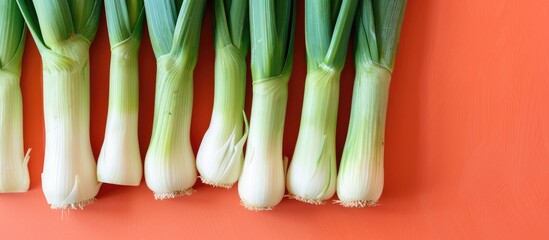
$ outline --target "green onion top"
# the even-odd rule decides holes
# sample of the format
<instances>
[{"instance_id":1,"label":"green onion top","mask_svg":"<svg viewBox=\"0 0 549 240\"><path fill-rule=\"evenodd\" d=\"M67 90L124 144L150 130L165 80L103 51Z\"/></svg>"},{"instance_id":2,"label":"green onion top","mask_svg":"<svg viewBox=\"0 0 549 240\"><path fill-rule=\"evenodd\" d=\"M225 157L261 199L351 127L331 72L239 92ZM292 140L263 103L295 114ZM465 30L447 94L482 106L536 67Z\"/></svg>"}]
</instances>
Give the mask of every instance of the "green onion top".
<instances>
[{"instance_id":1,"label":"green onion top","mask_svg":"<svg viewBox=\"0 0 549 240\"><path fill-rule=\"evenodd\" d=\"M109 0L105 2L106 14L110 44L113 46L122 42L133 36L139 41L141 38L142 28L144 17L144 9L143 0L127 0L123 1L117 0Z\"/></svg>"},{"instance_id":2,"label":"green onion top","mask_svg":"<svg viewBox=\"0 0 549 240\"><path fill-rule=\"evenodd\" d=\"M250 19L251 45L252 49L251 54L251 66L253 81L262 81L269 78L283 75L289 77L292 68L294 47L293 38L295 26L295 2L292 0L250 0Z\"/></svg>"},{"instance_id":3,"label":"green onion top","mask_svg":"<svg viewBox=\"0 0 549 240\"><path fill-rule=\"evenodd\" d=\"M89 0L87 1L77 0L16 0L39 49L42 51L46 49L54 49L65 41L75 35L79 35L89 42L93 42L98 26L102 0Z\"/></svg>"},{"instance_id":4,"label":"green onion top","mask_svg":"<svg viewBox=\"0 0 549 240\"><path fill-rule=\"evenodd\" d=\"M307 56L309 70L317 68L322 65L341 70L345 62L351 27L353 22L358 0L307 0L305 8L306 9L305 20Z\"/></svg>"},{"instance_id":5,"label":"green onion top","mask_svg":"<svg viewBox=\"0 0 549 240\"><path fill-rule=\"evenodd\" d=\"M214 12L214 20L215 44L216 48L220 48L232 45L236 47L245 56L248 51L250 42L249 41L248 9L248 0L214 0L213 8Z\"/></svg>"},{"instance_id":6,"label":"green onion top","mask_svg":"<svg viewBox=\"0 0 549 240\"><path fill-rule=\"evenodd\" d=\"M25 26L24 21L15 1L16 0L0 0L0 28L2 32L0 35L0 69L4 70L8 70L14 73L20 73L22 55L24 46L25 34Z\"/></svg>"},{"instance_id":7,"label":"green onion top","mask_svg":"<svg viewBox=\"0 0 549 240\"><path fill-rule=\"evenodd\" d=\"M357 37L356 44L357 46L355 56L357 62L373 62L382 66L392 71L394 67L395 58L398 46L401 27L407 0L363 0L359 6L356 25Z\"/></svg>"},{"instance_id":8,"label":"green onion top","mask_svg":"<svg viewBox=\"0 0 549 240\"><path fill-rule=\"evenodd\" d=\"M168 54L174 54L177 56L184 56L185 59L189 60L188 64L192 65L197 61L199 45L202 19L205 5L205 0L180 0L176 1L164 0L145 0L145 6L150 37L154 52L157 59L162 56Z\"/></svg>"}]
</instances>

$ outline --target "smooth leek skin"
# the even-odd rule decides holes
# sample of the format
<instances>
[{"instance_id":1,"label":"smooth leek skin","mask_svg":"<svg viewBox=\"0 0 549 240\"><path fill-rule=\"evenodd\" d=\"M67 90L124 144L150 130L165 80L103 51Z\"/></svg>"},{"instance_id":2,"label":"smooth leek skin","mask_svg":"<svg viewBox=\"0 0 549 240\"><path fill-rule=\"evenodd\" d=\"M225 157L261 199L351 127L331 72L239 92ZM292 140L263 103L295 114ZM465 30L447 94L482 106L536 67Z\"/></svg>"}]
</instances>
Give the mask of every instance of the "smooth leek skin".
<instances>
[{"instance_id":1,"label":"smooth leek skin","mask_svg":"<svg viewBox=\"0 0 549 240\"><path fill-rule=\"evenodd\" d=\"M138 123L139 95L138 58L144 15L143 1L134 1L126 2L118 1L106 1L105 5L111 46L111 57L108 113L106 127L105 137L98 160L97 178L101 182L122 185L136 186L140 184L142 176L142 166L138 138Z\"/></svg>"},{"instance_id":2,"label":"smooth leek skin","mask_svg":"<svg viewBox=\"0 0 549 240\"><path fill-rule=\"evenodd\" d=\"M385 125L390 82L399 40L400 31L406 4L406 0L365 0L358 7L356 26L357 32L355 56L356 74L352 101L350 121L337 181L337 193L340 204L346 207L354 207L375 206L380 198L383 189L384 179L384 163Z\"/></svg>"},{"instance_id":3,"label":"smooth leek skin","mask_svg":"<svg viewBox=\"0 0 549 240\"><path fill-rule=\"evenodd\" d=\"M206 0L184 0L178 12L177 2L167 1L145 0L145 7L151 39L157 62L157 76L153 126L151 141L145 159L145 178L147 185L154 193L155 199L163 199L172 198L182 195L189 195L193 193L192 187L196 181L197 176L194 155L190 141L190 129L193 95L193 72L198 57L199 39L203 14Z\"/></svg>"},{"instance_id":4,"label":"smooth leek skin","mask_svg":"<svg viewBox=\"0 0 549 240\"><path fill-rule=\"evenodd\" d=\"M291 0L250 0L251 63L253 86L253 94L251 120L248 140L244 164L238 185L239 195L243 206L251 210L270 210L282 200L285 190L285 174L287 158L283 159L282 152L282 143L288 91L288 85L293 63L293 39L295 23L295 2Z\"/></svg>"},{"instance_id":5,"label":"smooth leek skin","mask_svg":"<svg viewBox=\"0 0 549 240\"><path fill-rule=\"evenodd\" d=\"M293 157L288 170L287 185L290 197L307 203L320 204L334 195L336 188L336 132L340 77L345 61L350 34L358 1L354 0L335 1L331 0L307 0L305 8L306 13L306 39L308 58L308 70L305 87L305 92L300 129Z\"/></svg>"},{"instance_id":6,"label":"smooth leek skin","mask_svg":"<svg viewBox=\"0 0 549 240\"><path fill-rule=\"evenodd\" d=\"M42 56L43 68L44 109L45 131L46 136L45 145L44 166L42 176L42 188L47 201L54 208L67 208L80 209L94 201L100 186L96 176L96 165L91 147L89 135L89 109L90 105L89 80L89 48L97 30L101 1L84 1L76 3L63 1L55 1L37 0L32 3L22 0L17 0L18 4Z\"/></svg>"},{"instance_id":7,"label":"smooth leek skin","mask_svg":"<svg viewBox=\"0 0 549 240\"><path fill-rule=\"evenodd\" d=\"M246 86L246 57L249 43L248 28L247 0L235 0L231 1L221 0L214 0L215 42L216 53L215 66L215 78L214 105L210 125L204 136L197 155L196 163L202 182L210 185L229 188L237 181L241 174L244 157L243 147L247 137L247 125L243 133L243 123L245 123L244 106Z\"/></svg>"},{"instance_id":8,"label":"smooth leek skin","mask_svg":"<svg viewBox=\"0 0 549 240\"><path fill-rule=\"evenodd\" d=\"M27 192L30 183L29 172L27 166L29 158L29 152L24 156L23 133L23 111L22 98L20 86L20 80L21 64L25 39L25 27L24 20L17 6L15 0L0 0L0 28L3 32L0 36L0 193L19 192Z\"/></svg>"}]
</instances>

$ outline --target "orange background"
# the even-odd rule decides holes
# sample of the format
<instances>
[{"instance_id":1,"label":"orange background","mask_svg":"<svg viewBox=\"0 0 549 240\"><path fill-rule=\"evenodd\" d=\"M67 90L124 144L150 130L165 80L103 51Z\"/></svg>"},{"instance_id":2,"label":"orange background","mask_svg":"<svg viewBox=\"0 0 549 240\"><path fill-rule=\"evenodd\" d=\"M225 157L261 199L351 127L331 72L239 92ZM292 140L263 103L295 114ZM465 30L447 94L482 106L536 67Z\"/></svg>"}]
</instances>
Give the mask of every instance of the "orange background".
<instances>
[{"instance_id":1,"label":"orange background","mask_svg":"<svg viewBox=\"0 0 549 240\"><path fill-rule=\"evenodd\" d=\"M250 212L240 206L236 187L230 190L214 188L197 183L194 196L156 202L144 183L139 187L123 187L104 184L99 192L98 201L82 211L50 211L41 190L40 181L44 150L44 136L41 75L41 59L29 33L23 62L22 87L24 96L25 146L33 149L29 165L32 186L27 194L0 194L0 239L33 238L56 235L66 238L93 239L214 238L315 239L319 238L406 239L498 239L503 237L518 239L549 239L549 51L548 2L543 0L517 1L460 1L412 0L408 2L390 94L386 138L386 183L380 206L375 208L347 209L331 204L315 206L285 199L271 212ZM212 41L211 6L208 6L202 33L199 60L195 73L195 94L191 138L195 152L209 123L213 99L213 75L214 53ZM91 49L91 139L94 155L98 156L103 139L107 113L109 46L104 14L100 28ZM289 86L290 91L284 142L284 155L291 156L297 138L306 70L304 44L303 3L299 0L294 71ZM144 156L151 135L155 74L155 62L149 39L145 30L140 55L140 136L141 151ZM341 154L347 130L354 71L350 57L342 77L337 142L337 152ZM252 93L248 91L246 107L249 111Z\"/></svg>"}]
</instances>

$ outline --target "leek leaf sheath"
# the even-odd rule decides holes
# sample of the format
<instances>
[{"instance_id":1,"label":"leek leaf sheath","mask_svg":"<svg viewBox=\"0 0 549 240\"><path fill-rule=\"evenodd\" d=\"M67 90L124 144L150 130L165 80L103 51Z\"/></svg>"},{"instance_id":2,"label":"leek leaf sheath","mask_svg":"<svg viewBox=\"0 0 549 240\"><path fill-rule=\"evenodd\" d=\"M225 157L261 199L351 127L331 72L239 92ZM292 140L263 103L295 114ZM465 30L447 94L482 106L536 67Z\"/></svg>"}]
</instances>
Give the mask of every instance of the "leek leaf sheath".
<instances>
[{"instance_id":1,"label":"leek leaf sheath","mask_svg":"<svg viewBox=\"0 0 549 240\"><path fill-rule=\"evenodd\" d=\"M250 210L269 210L282 200L285 190L285 161L282 155L282 146L284 125L288 92L288 85L293 63L295 16L295 0L250 0L251 63L253 91L252 110L249 134L244 164L238 187L242 205Z\"/></svg>"},{"instance_id":2,"label":"leek leaf sheath","mask_svg":"<svg viewBox=\"0 0 549 240\"><path fill-rule=\"evenodd\" d=\"M335 147L340 77L347 54L347 49L358 0L341 0L337 1L329 0L305 0L305 22L308 72L306 79L305 90L300 129L293 157L288 170L287 187L291 197L308 203L319 204L333 196L336 189L336 151Z\"/></svg>"},{"instance_id":3,"label":"leek leaf sheath","mask_svg":"<svg viewBox=\"0 0 549 240\"><path fill-rule=\"evenodd\" d=\"M13 192L27 192L30 183L29 172L27 166L30 151L24 156L23 133L23 107L20 83L21 65L25 40L25 23L15 0L0 0L0 30L3 32L0 35L0 193Z\"/></svg>"},{"instance_id":4,"label":"leek leaf sheath","mask_svg":"<svg viewBox=\"0 0 549 240\"><path fill-rule=\"evenodd\" d=\"M108 113L104 140L98 160L97 175L99 182L135 186L140 184L142 176L142 163L139 149L138 134L139 86L139 77L138 56L141 39L143 21L145 16L143 0L110 0L105 2L105 7L111 52Z\"/></svg>"},{"instance_id":5,"label":"leek leaf sheath","mask_svg":"<svg viewBox=\"0 0 549 240\"><path fill-rule=\"evenodd\" d=\"M193 95L193 72L197 61L202 21L206 0L187 0L181 1L159 0L144 0L147 22L153 48L157 62L156 88L153 125L151 140L145 159L145 178L147 185L154 193L156 199L173 198L182 195L190 195L194 190L192 189L197 177L194 154L190 142L190 129Z\"/></svg>"},{"instance_id":6,"label":"leek leaf sheath","mask_svg":"<svg viewBox=\"0 0 549 240\"><path fill-rule=\"evenodd\" d=\"M364 0L359 5L355 24L356 28L356 42L355 57L356 73L352 100L350 120L347 137L344 148L338 176L337 188L338 202L347 207L360 207L376 205L382 193L384 178L384 134L390 81L394 65L399 39L400 32L406 5L406 0Z\"/></svg>"},{"instance_id":7,"label":"leek leaf sheath","mask_svg":"<svg viewBox=\"0 0 549 240\"><path fill-rule=\"evenodd\" d=\"M214 104L210 125L204 136L197 155L197 168L201 176L202 182L212 185L229 188L238 180L241 172L244 158L243 147L247 137L247 127L243 130L243 123L245 123L244 106L246 86L246 57L249 46L248 0L213 0L214 28L214 37L216 53L215 66L215 81Z\"/></svg>"},{"instance_id":8,"label":"leek leaf sheath","mask_svg":"<svg viewBox=\"0 0 549 240\"><path fill-rule=\"evenodd\" d=\"M45 144L44 166L42 176L42 188L48 202L52 208L81 208L94 201L100 186L96 176L96 165L90 144L89 131L90 115L89 117L90 98L89 47L94 38L98 25L102 1L36 0L16 0L42 57L43 67L44 113L46 139Z\"/></svg>"}]
</instances>

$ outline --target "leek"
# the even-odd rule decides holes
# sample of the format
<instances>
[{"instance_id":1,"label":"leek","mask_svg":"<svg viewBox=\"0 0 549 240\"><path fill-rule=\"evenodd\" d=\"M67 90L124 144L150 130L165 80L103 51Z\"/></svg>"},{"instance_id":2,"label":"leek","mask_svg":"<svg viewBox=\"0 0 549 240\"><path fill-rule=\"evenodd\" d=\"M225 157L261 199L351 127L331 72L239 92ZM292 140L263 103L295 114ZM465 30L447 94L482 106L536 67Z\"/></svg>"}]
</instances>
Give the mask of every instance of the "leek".
<instances>
[{"instance_id":1,"label":"leek","mask_svg":"<svg viewBox=\"0 0 549 240\"><path fill-rule=\"evenodd\" d=\"M246 57L249 46L248 5L247 0L215 0L213 4L215 29L214 39L216 52L215 71L215 86L214 105L210 125L204 136L197 155L197 168L201 176L202 182L210 185L230 188L238 179L240 175L244 158L243 148L247 135L247 129L243 134L242 127L246 117L243 116L246 85Z\"/></svg>"},{"instance_id":2,"label":"leek","mask_svg":"<svg viewBox=\"0 0 549 240\"><path fill-rule=\"evenodd\" d=\"M356 46L355 55L356 75L352 100L350 120L346 142L344 148L338 177L337 190L339 201L344 207L360 207L376 205L382 193L384 177L383 163L384 159L384 137L389 87L398 46L400 31L405 10L406 0L363 0L358 8L356 26Z\"/></svg>"},{"instance_id":3,"label":"leek","mask_svg":"<svg viewBox=\"0 0 549 240\"><path fill-rule=\"evenodd\" d=\"M285 192L285 161L282 155L282 143L288 91L288 83L292 69L294 44L293 39L295 24L295 0L250 0L251 64L253 83L253 91L252 110L248 142L244 164L238 187L242 205L250 210L269 210L280 202Z\"/></svg>"},{"instance_id":4,"label":"leek","mask_svg":"<svg viewBox=\"0 0 549 240\"><path fill-rule=\"evenodd\" d=\"M23 136L23 113L22 98L20 86L21 63L22 59L25 40L25 26L23 18L18 8L15 0L0 0L0 30L2 30L2 35L0 35L0 193L13 192L25 192L28 190L30 181L27 165L29 158L29 154L24 155Z\"/></svg>"},{"instance_id":5,"label":"leek","mask_svg":"<svg viewBox=\"0 0 549 240\"><path fill-rule=\"evenodd\" d=\"M149 31L153 48L157 62L157 75L153 125L151 140L145 159L145 178L147 185L154 193L156 199L173 198L182 195L190 195L193 191L192 187L196 181L197 176L194 155L190 141L190 129L193 94L193 72L197 61L202 20L206 0L186 0L182 1L156 0L144 0Z\"/></svg>"},{"instance_id":6,"label":"leek","mask_svg":"<svg viewBox=\"0 0 549 240\"><path fill-rule=\"evenodd\" d=\"M54 208L81 208L94 201L100 186L96 176L96 165L90 144L89 131L89 108L90 104L89 81L89 47L94 38L98 25L101 4L100 0L90 1L39 0L17 0L22 13L41 54L43 66L44 113L46 130L44 165L42 176L42 188L48 203Z\"/></svg>"},{"instance_id":7,"label":"leek","mask_svg":"<svg viewBox=\"0 0 549 240\"><path fill-rule=\"evenodd\" d=\"M358 0L325 0L319 1L305 0L305 19L308 68L300 129L294 154L288 170L287 187L291 198L310 203L319 204L333 196L336 189L336 151L335 147L340 76L345 62L348 44Z\"/></svg>"},{"instance_id":8,"label":"leek","mask_svg":"<svg viewBox=\"0 0 549 240\"><path fill-rule=\"evenodd\" d=\"M100 182L124 185L136 186L140 184L142 176L142 166L138 138L138 101L139 95L138 58L144 14L143 0L110 0L105 2L105 7L109 37L111 48L111 59L108 114L104 142L98 159L97 176Z\"/></svg>"}]
</instances>

